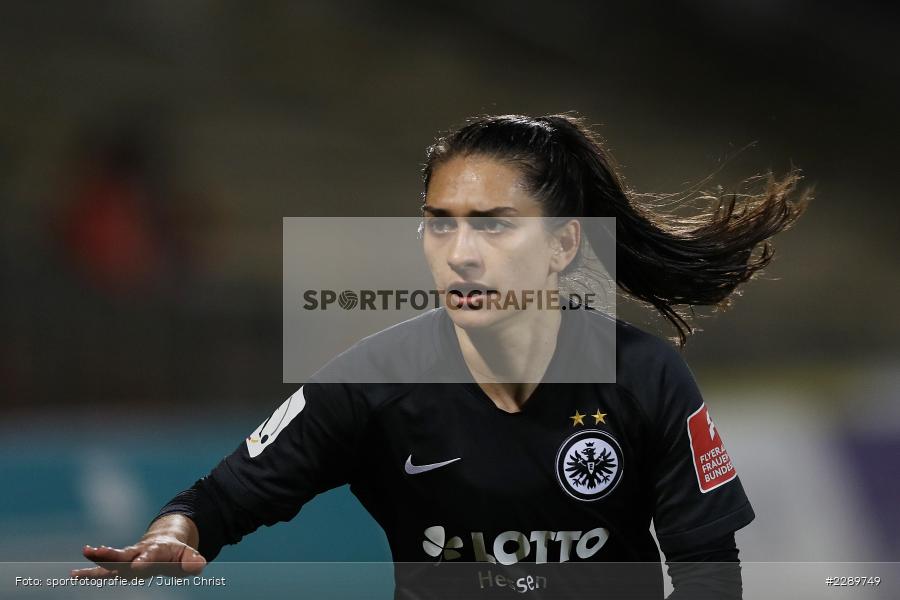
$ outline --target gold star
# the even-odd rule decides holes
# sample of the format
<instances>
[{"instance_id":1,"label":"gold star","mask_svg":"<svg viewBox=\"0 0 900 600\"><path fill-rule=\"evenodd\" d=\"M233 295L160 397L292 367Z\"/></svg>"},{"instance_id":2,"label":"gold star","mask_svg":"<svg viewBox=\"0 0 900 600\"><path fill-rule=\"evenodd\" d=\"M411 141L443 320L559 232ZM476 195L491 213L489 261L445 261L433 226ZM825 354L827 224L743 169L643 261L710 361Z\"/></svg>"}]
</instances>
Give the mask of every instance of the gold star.
<instances>
[{"instance_id":1,"label":"gold star","mask_svg":"<svg viewBox=\"0 0 900 600\"><path fill-rule=\"evenodd\" d=\"M598 409L596 413L590 416L593 416L595 420L595 424L604 423L605 425L605 418L607 415L607 413L601 413L599 409Z\"/></svg>"},{"instance_id":2,"label":"gold star","mask_svg":"<svg viewBox=\"0 0 900 600\"><path fill-rule=\"evenodd\" d=\"M574 416L573 416L569 418L573 420L573 426L578 425L584 425L583 420L583 419L586 415L581 414L577 409L576 412Z\"/></svg>"}]
</instances>

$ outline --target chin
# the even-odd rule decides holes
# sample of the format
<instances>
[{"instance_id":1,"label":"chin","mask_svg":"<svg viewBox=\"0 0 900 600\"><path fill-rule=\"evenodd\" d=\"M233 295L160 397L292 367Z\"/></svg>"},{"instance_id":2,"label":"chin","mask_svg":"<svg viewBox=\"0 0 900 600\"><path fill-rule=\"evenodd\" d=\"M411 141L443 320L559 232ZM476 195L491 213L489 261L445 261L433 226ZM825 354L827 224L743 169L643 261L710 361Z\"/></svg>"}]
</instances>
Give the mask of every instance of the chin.
<instances>
[{"instance_id":1,"label":"chin","mask_svg":"<svg viewBox=\"0 0 900 600\"><path fill-rule=\"evenodd\" d=\"M448 314L455 325L466 330L479 330L486 329L506 319L509 315L501 311L482 309L452 309L448 307L447 310Z\"/></svg>"}]
</instances>

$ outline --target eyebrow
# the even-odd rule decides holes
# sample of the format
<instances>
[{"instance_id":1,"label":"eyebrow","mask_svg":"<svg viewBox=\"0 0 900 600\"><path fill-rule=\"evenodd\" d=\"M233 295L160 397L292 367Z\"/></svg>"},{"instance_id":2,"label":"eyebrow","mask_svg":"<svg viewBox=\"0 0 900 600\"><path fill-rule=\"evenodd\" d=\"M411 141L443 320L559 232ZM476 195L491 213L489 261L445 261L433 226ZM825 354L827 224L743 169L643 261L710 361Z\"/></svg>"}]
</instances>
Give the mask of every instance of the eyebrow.
<instances>
[{"instance_id":1,"label":"eyebrow","mask_svg":"<svg viewBox=\"0 0 900 600\"><path fill-rule=\"evenodd\" d=\"M463 216L470 217L484 217L513 216L519 214L519 211L513 207L507 206L499 206L483 211L471 210L468 214ZM433 207L427 204L422 204L421 211L429 213L433 216L440 217L453 216L449 210Z\"/></svg>"}]
</instances>

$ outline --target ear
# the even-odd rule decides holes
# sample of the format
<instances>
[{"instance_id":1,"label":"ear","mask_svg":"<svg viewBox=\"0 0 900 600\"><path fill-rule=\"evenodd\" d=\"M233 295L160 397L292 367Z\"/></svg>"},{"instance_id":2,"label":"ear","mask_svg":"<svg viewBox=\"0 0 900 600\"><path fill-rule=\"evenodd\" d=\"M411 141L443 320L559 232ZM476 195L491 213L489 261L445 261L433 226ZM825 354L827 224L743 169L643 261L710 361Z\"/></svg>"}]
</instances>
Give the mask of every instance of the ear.
<instances>
[{"instance_id":1,"label":"ear","mask_svg":"<svg viewBox=\"0 0 900 600\"><path fill-rule=\"evenodd\" d=\"M556 229L553 234L553 242L554 248L550 264L551 272L558 273L566 269L576 257L580 247L581 237L581 223L576 219L572 219Z\"/></svg>"}]
</instances>

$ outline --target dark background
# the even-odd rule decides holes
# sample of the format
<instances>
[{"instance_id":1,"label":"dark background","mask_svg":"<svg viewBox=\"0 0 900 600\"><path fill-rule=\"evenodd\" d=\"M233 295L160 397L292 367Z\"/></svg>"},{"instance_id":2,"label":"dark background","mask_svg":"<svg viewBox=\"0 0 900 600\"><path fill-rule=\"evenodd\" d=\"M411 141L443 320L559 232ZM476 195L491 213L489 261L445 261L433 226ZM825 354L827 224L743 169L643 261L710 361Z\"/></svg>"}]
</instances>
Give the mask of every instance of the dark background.
<instances>
[{"instance_id":1,"label":"dark background","mask_svg":"<svg viewBox=\"0 0 900 600\"><path fill-rule=\"evenodd\" d=\"M807 533L836 518L854 531L859 543L819 537L776 559L811 560L842 548L840 557L898 557L897 480L900 433L896 256L900 227L895 164L900 80L897 6L888 2L739 1L726 2L382 3L351 2L25 2L4 4L0 21L0 389L4 430L12 443L6 480L19 488L2 505L5 522L54 523L47 515L83 517L87 500L76 491L43 509L34 499L52 494L54 475L20 459L37 455L45 466L139 450L170 462L134 467L145 504L109 540L77 538L80 543L111 543L138 534L157 506L232 448L294 388L281 383L281 224L287 216L416 216L424 149L436 135L474 114L578 112L597 126L635 191L678 192L710 175L726 189L752 174L801 167L817 198L795 228L775 240L776 258L764 277L750 284L729 312L699 319L703 331L690 341L685 355L718 411L752 500L781 516L762 528L785 538L747 537L750 556L764 559L798 533L782 527L799 521L777 510L796 489L773 489L771 466L814 498L831 498L813 511ZM622 302L620 315L666 336L673 332L648 310ZM110 531L102 514L63 535ZM165 464L185 472L162 485Z\"/></svg>"}]
</instances>

